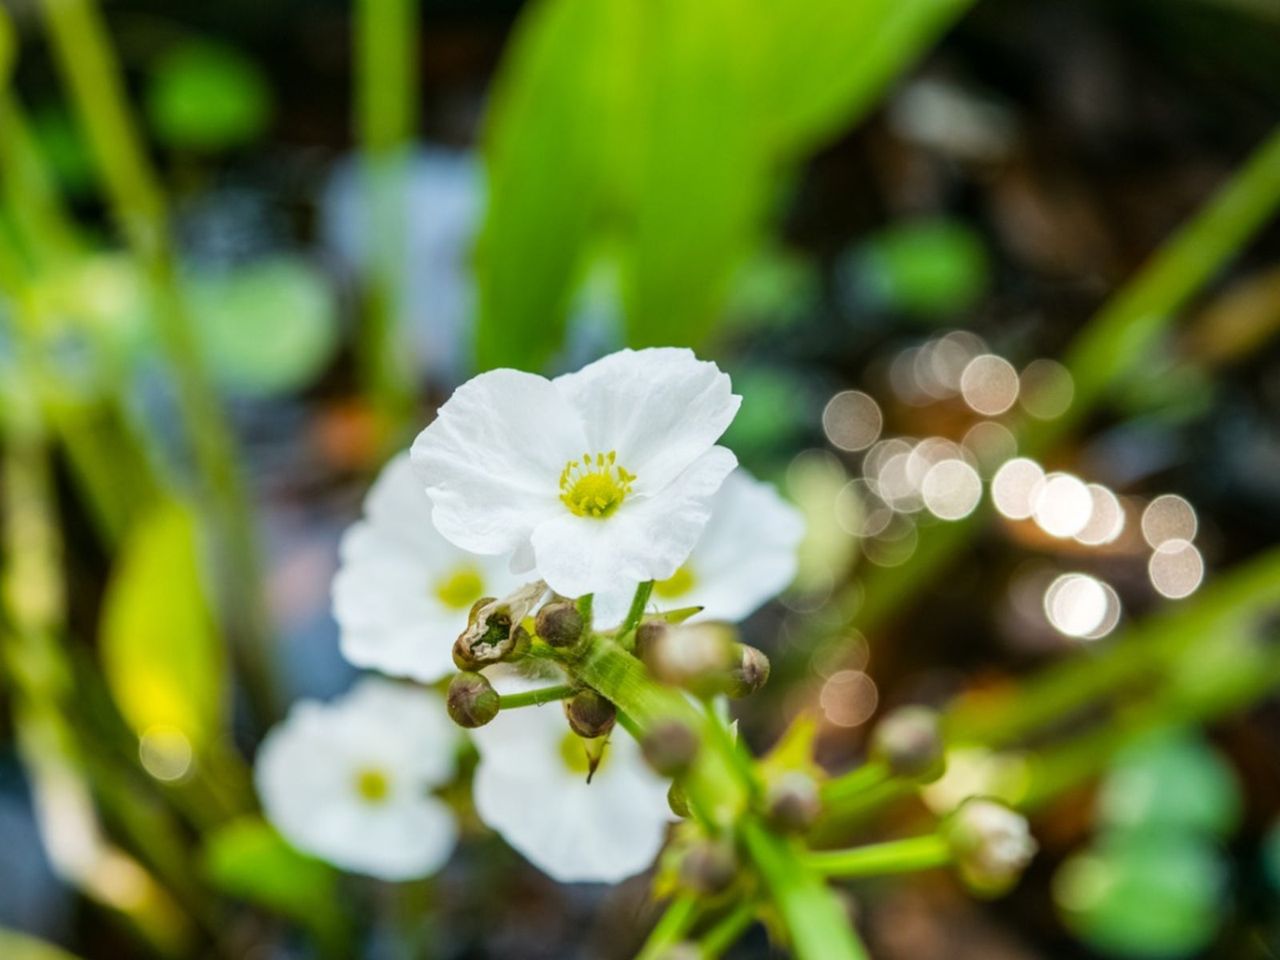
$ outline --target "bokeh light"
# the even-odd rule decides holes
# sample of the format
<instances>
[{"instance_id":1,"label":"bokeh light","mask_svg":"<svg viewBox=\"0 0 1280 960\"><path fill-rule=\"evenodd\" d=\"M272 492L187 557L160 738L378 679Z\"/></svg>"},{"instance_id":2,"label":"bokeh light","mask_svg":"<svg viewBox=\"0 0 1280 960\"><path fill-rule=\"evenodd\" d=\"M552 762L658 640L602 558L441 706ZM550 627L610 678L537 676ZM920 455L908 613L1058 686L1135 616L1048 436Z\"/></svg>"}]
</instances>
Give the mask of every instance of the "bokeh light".
<instances>
[{"instance_id":1,"label":"bokeh light","mask_svg":"<svg viewBox=\"0 0 1280 960\"><path fill-rule=\"evenodd\" d=\"M1163 596L1170 599L1179 599L1189 596L1199 587L1203 579L1205 570L1202 556L1197 548L1186 539L1171 539L1163 542L1155 549L1148 563L1148 573L1152 586Z\"/></svg>"},{"instance_id":2,"label":"bokeh light","mask_svg":"<svg viewBox=\"0 0 1280 960\"><path fill-rule=\"evenodd\" d=\"M1112 632L1119 621L1120 613L1119 597L1110 585L1092 576L1081 573L1069 573L1056 578L1044 593L1044 611L1051 625L1065 636L1080 639L1098 639Z\"/></svg>"},{"instance_id":3,"label":"bokeh light","mask_svg":"<svg viewBox=\"0 0 1280 960\"><path fill-rule=\"evenodd\" d=\"M1033 361L1024 368L1020 377L1019 403L1030 416L1042 420L1054 419L1067 411L1074 397L1074 381L1067 369L1056 361L1043 358Z\"/></svg>"},{"instance_id":4,"label":"bokeh light","mask_svg":"<svg viewBox=\"0 0 1280 960\"><path fill-rule=\"evenodd\" d=\"M1124 530L1126 518L1124 509L1117 496L1108 488L1100 484L1090 483L1087 488L1091 498L1091 509L1088 521L1075 535L1075 539L1080 543L1091 546L1099 546L1113 543Z\"/></svg>"},{"instance_id":5,"label":"bokeh light","mask_svg":"<svg viewBox=\"0 0 1280 960\"><path fill-rule=\"evenodd\" d=\"M822 416L823 429L830 443L839 449L849 452L861 451L871 446L879 437L883 424L883 416L879 406L874 399L864 392L851 390L838 393L829 400L824 409Z\"/></svg>"},{"instance_id":6,"label":"bokeh light","mask_svg":"<svg viewBox=\"0 0 1280 960\"><path fill-rule=\"evenodd\" d=\"M1045 481L1044 471L1038 464L1028 458L1015 458L1002 465L994 475L991 486L991 497L997 511L1012 521L1029 519L1035 511L1037 493Z\"/></svg>"},{"instance_id":7,"label":"bokeh light","mask_svg":"<svg viewBox=\"0 0 1280 960\"><path fill-rule=\"evenodd\" d=\"M824 683L819 694L819 704L827 721L836 726L850 728L864 724L875 712L879 699L877 687L868 674L860 670L843 669L832 674Z\"/></svg>"},{"instance_id":8,"label":"bokeh light","mask_svg":"<svg viewBox=\"0 0 1280 960\"><path fill-rule=\"evenodd\" d=\"M1152 548L1157 548L1167 541L1174 540L1192 541L1199 527L1196 512L1190 503L1182 497L1172 494L1164 494L1153 499L1143 512L1141 520L1141 527L1144 538Z\"/></svg>"},{"instance_id":9,"label":"bokeh light","mask_svg":"<svg viewBox=\"0 0 1280 960\"><path fill-rule=\"evenodd\" d=\"M964 368L960 383L961 393L966 403L975 411L985 416L997 416L1009 410L1017 400L1019 391L1019 377L1014 367L1005 359L993 354L985 354L974 358Z\"/></svg>"},{"instance_id":10,"label":"bokeh light","mask_svg":"<svg viewBox=\"0 0 1280 960\"><path fill-rule=\"evenodd\" d=\"M1062 472L1048 474L1035 492L1033 512L1035 522L1046 533L1053 537L1064 538L1076 536L1088 525L1092 515L1093 499L1090 491L1084 482L1073 475Z\"/></svg>"},{"instance_id":11,"label":"bokeh light","mask_svg":"<svg viewBox=\"0 0 1280 960\"><path fill-rule=\"evenodd\" d=\"M937 517L947 520L958 520L973 512L982 496L982 483L977 471L965 461L958 459L947 459L933 465L926 474L921 485L922 498L927 509Z\"/></svg>"}]
</instances>

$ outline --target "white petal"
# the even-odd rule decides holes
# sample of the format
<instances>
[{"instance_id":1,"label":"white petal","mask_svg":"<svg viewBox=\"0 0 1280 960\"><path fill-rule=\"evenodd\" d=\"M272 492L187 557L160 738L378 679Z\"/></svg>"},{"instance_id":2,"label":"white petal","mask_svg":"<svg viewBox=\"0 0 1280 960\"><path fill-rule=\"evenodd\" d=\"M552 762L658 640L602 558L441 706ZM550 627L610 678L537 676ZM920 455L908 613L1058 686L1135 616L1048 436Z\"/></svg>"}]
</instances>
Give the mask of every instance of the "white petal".
<instances>
[{"instance_id":1,"label":"white petal","mask_svg":"<svg viewBox=\"0 0 1280 960\"><path fill-rule=\"evenodd\" d=\"M655 348L636 351L623 349L577 371L557 378L553 383L581 415L586 433L586 453L617 451L618 463L637 476L635 493L649 494L664 487L710 449L727 428L737 411L742 399L732 393L730 379L714 363L698 360L691 350L676 348Z\"/></svg>"},{"instance_id":2,"label":"white petal","mask_svg":"<svg viewBox=\"0 0 1280 960\"><path fill-rule=\"evenodd\" d=\"M566 463L588 451L579 417L550 382L535 375L504 369L484 373L460 387L440 410L436 420L418 435L411 450L412 460L433 503L432 521L445 538L463 549L482 554L510 554L519 549L540 522L563 512L558 481Z\"/></svg>"},{"instance_id":3,"label":"white petal","mask_svg":"<svg viewBox=\"0 0 1280 960\"><path fill-rule=\"evenodd\" d=\"M591 592L615 592L644 580L669 578L689 556L710 517L712 497L737 462L733 454L724 447L711 447L656 496L628 498L614 515L601 519L563 514L537 527L532 538L538 573L552 589L566 596L576 597Z\"/></svg>"}]
</instances>

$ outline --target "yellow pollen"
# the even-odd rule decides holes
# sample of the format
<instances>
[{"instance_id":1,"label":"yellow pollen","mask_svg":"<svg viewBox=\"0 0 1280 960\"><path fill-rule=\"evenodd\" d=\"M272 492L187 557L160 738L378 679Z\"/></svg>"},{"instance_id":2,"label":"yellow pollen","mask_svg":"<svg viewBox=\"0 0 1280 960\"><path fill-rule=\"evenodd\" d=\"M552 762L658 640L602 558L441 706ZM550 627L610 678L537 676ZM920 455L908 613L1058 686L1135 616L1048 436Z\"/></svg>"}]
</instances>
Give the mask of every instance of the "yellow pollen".
<instances>
[{"instance_id":1,"label":"yellow pollen","mask_svg":"<svg viewBox=\"0 0 1280 960\"><path fill-rule=\"evenodd\" d=\"M560 498L573 514L584 517L605 518L615 512L630 491L635 475L616 463L616 450L594 455L584 454L581 459L568 462L560 477Z\"/></svg>"},{"instance_id":2,"label":"yellow pollen","mask_svg":"<svg viewBox=\"0 0 1280 960\"><path fill-rule=\"evenodd\" d=\"M691 591L697 582L694 572L687 564L679 568L671 577L655 582L653 592L660 597L670 599L680 597Z\"/></svg>"},{"instance_id":3,"label":"yellow pollen","mask_svg":"<svg viewBox=\"0 0 1280 960\"><path fill-rule=\"evenodd\" d=\"M462 610L470 608L476 600L483 596L484 582L481 574L474 566L464 565L453 569L433 584L432 588L435 596L443 605L451 609Z\"/></svg>"},{"instance_id":4,"label":"yellow pollen","mask_svg":"<svg viewBox=\"0 0 1280 960\"><path fill-rule=\"evenodd\" d=\"M388 796L390 792L390 780L384 772L376 768L366 768L358 772L355 782L357 792L364 801L370 804L377 804L383 802Z\"/></svg>"}]
</instances>

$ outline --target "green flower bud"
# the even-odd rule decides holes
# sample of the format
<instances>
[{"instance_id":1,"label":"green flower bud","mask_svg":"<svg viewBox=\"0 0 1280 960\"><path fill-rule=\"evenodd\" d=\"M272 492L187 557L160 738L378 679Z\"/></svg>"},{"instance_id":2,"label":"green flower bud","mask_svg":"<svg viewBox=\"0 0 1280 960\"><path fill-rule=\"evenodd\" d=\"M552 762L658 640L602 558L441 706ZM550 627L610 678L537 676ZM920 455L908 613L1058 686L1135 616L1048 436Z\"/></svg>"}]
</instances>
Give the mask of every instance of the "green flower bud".
<instances>
[{"instance_id":1,"label":"green flower bud","mask_svg":"<svg viewBox=\"0 0 1280 960\"><path fill-rule=\"evenodd\" d=\"M731 698L740 699L759 691L766 683L770 674L770 663L766 655L757 648L744 644L740 646L740 663L731 669L729 675L729 685L726 691Z\"/></svg>"},{"instance_id":2,"label":"green flower bud","mask_svg":"<svg viewBox=\"0 0 1280 960\"><path fill-rule=\"evenodd\" d=\"M736 631L731 625L720 623L698 623L666 628L655 637L646 652L645 660L651 672L663 682L683 687L698 696L707 697L723 691L739 661L735 647Z\"/></svg>"},{"instance_id":3,"label":"green flower bud","mask_svg":"<svg viewBox=\"0 0 1280 960\"><path fill-rule=\"evenodd\" d=\"M937 712L925 706L907 706L892 711L880 721L873 734L871 749L873 755L884 762L894 775L907 778L927 778L934 779L942 773L944 762L944 746Z\"/></svg>"},{"instance_id":4,"label":"green flower bud","mask_svg":"<svg viewBox=\"0 0 1280 960\"><path fill-rule=\"evenodd\" d=\"M646 733L641 743L641 748L645 759L654 771L665 777L675 777L686 771L695 757L700 745L697 735L683 722L676 720L664 720L657 723Z\"/></svg>"},{"instance_id":5,"label":"green flower bud","mask_svg":"<svg viewBox=\"0 0 1280 960\"><path fill-rule=\"evenodd\" d=\"M476 672L462 672L454 677L449 684L446 701L448 713L455 723L465 728L477 728L489 723L499 712L500 698L486 677Z\"/></svg>"},{"instance_id":6,"label":"green flower bud","mask_svg":"<svg viewBox=\"0 0 1280 960\"><path fill-rule=\"evenodd\" d=\"M656 619L642 621L636 628L634 654L648 665L662 637L672 629L666 621Z\"/></svg>"},{"instance_id":7,"label":"green flower bud","mask_svg":"<svg viewBox=\"0 0 1280 960\"><path fill-rule=\"evenodd\" d=\"M976 893L987 896L998 896L1014 885L1038 849L1025 818L1000 802L984 798L971 798L963 803L952 815L945 827L947 840L951 848L955 866L964 882Z\"/></svg>"},{"instance_id":8,"label":"green flower bud","mask_svg":"<svg viewBox=\"0 0 1280 960\"><path fill-rule=\"evenodd\" d=\"M682 785L677 781L673 781L668 791L667 798L669 807L673 814L682 819L688 819L690 815L690 810L687 796Z\"/></svg>"},{"instance_id":9,"label":"green flower bud","mask_svg":"<svg viewBox=\"0 0 1280 960\"><path fill-rule=\"evenodd\" d=\"M617 712L615 705L594 690L588 688L580 691L564 702L564 710L570 726L576 734L587 739L592 739L606 735L613 727L616 721Z\"/></svg>"},{"instance_id":10,"label":"green flower bud","mask_svg":"<svg viewBox=\"0 0 1280 960\"><path fill-rule=\"evenodd\" d=\"M575 603L565 600L553 600L542 607L537 614L535 625L537 635L550 645L559 648L574 647L582 637L584 625L583 618Z\"/></svg>"},{"instance_id":11,"label":"green flower bud","mask_svg":"<svg viewBox=\"0 0 1280 960\"><path fill-rule=\"evenodd\" d=\"M785 774L771 784L766 793L767 816L770 824L780 831L786 833L800 833L809 829L821 814L822 806L818 785L812 777L799 771L792 771Z\"/></svg>"},{"instance_id":12,"label":"green flower bud","mask_svg":"<svg viewBox=\"0 0 1280 960\"><path fill-rule=\"evenodd\" d=\"M738 857L732 845L723 841L704 840L693 844L685 852L680 862L678 873L681 884L688 890L705 895L713 895L726 890L738 874Z\"/></svg>"}]
</instances>

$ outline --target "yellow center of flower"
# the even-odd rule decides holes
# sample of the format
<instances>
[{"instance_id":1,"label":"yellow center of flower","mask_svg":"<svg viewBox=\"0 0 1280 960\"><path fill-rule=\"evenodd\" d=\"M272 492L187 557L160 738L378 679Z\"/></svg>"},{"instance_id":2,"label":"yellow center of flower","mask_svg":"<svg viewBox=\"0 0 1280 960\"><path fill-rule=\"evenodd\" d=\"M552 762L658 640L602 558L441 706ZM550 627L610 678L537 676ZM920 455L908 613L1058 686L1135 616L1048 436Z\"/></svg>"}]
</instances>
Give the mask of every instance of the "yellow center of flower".
<instances>
[{"instance_id":1,"label":"yellow center of flower","mask_svg":"<svg viewBox=\"0 0 1280 960\"><path fill-rule=\"evenodd\" d=\"M474 566L462 565L453 569L435 583L432 588L435 596L443 605L451 609L462 610L468 609L483 595L484 583L482 576Z\"/></svg>"},{"instance_id":2,"label":"yellow center of flower","mask_svg":"<svg viewBox=\"0 0 1280 960\"><path fill-rule=\"evenodd\" d=\"M356 790L361 799L370 804L378 804L386 800L390 792L390 781L386 774L380 769L371 767L360 770L357 774L355 780Z\"/></svg>"},{"instance_id":3,"label":"yellow center of flower","mask_svg":"<svg viewBox=\"0 0 1280 960\"><path fill-rule=\"evenodd\" d=\"M585 777L591 772L590 752L599 752L599 758L594 772L598 773L607 765L609 750L605 749L600 753L603 738L585 739L570 730L565 733L560 743L560 755L565 766L571 773Z\"/></svg>"},{"instance_id":4,"label":"yellow center of flower","mask_svg":"<svg viewBox=\"0 0 1280 960\"><path fill-rule=\"evenodd\" d=\"M679 568L670 578L654 582L653 592L660 597L670 599L681 597L691 591L696 584L697 580L693 571L687 564Z\"/></svg>"},{"instance_id":5,"label":"yellow center of flower","mask_svg":"<svg viewBox=\"0 0 1280 960\"><path fill-rule=\"evenodd\" d=\"M584 517L605 518L615 512L630 491L635 475L616 463L616 450L594 455L584 454L581 459L568 462L560 477L560 498L573 514Z\"/></svg>"}]
</instances>

